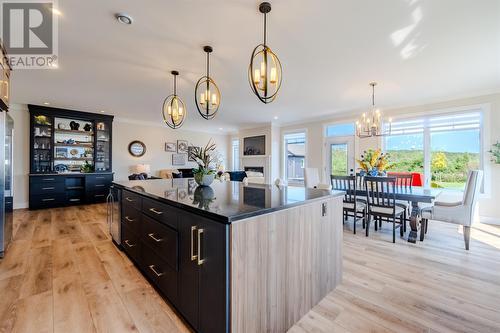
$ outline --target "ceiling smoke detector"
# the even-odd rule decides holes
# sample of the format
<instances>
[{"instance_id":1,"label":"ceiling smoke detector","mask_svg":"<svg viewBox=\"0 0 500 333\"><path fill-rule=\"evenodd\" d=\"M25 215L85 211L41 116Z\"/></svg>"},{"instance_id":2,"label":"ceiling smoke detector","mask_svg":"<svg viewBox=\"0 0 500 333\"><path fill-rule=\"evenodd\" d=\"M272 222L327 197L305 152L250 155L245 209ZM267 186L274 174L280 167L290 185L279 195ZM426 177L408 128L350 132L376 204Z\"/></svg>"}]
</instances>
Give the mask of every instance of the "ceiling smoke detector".
<instances>
[{"instance_id":1,"label":"ceiling smoke detector","mask_svg":"<svg viewBox=\"0 0 500 333\"><path fill-rule=\"evenodd\" d=\"M130 25L133 23L133 20L131 16L127 14L123 13L118 13L114 15L118 21L123 24Z\"/></svg>"}]
</instances>

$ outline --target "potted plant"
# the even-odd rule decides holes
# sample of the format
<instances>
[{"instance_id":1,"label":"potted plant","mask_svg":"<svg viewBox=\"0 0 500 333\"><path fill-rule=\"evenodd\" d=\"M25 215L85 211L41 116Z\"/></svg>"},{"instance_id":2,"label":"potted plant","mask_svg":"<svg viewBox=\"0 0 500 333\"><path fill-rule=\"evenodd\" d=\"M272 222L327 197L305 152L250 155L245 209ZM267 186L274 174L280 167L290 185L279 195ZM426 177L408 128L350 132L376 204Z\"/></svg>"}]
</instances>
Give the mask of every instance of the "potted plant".
<instances>
[{"instance_id":1,"label":"potted plant","mask_svg":"<svg viewBox=\"0 0 500 333\"><path fill-rule=\"evenodd\" d=\"M361 159L356 160L360 168L360 174L363 176L367 174L371 176L385 176L388 170L394 167L394 164L390 164L389 161L390 155L387 153L382 153L380 149L375 150L369 149L368 151L364 151L364 154L361 155Z\"/></svg>"},{"instance_id":2,"label":"potted plant","mask_svg":"<svg viewBox=\"0 0 500 333\"><path fill-rule=\"evenodd\" d=\"M189 151L189 158L197 163L198 167L193 170L194 179L198 185L203 186L210 186L214 180L217 172L216 167L218 163L218 154L216 150L216 145L211 138L205 147L197 147L193 146Z\"/></svg>"}]
</instances>

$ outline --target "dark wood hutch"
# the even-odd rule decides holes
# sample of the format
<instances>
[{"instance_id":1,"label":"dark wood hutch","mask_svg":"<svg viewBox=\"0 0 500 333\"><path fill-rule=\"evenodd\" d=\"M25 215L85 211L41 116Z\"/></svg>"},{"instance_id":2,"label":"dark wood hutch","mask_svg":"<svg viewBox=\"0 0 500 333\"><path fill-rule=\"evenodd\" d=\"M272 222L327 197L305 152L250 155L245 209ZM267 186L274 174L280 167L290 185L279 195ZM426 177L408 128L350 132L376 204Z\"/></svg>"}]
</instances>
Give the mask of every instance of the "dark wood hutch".
<instances>
[{"instance_id":1,"label":"dark wood hutch","mask_svg":"<svg viewBox=\"0 0 500 333\"><path fill-rule=\"evenodd\" d=\"M30 168L29 205L30 209L46 208L86 203L105 202L113 178L112 165L112 128L113 116L35 105L28 105L30 116Z\"/></svg>"}]
</instances>

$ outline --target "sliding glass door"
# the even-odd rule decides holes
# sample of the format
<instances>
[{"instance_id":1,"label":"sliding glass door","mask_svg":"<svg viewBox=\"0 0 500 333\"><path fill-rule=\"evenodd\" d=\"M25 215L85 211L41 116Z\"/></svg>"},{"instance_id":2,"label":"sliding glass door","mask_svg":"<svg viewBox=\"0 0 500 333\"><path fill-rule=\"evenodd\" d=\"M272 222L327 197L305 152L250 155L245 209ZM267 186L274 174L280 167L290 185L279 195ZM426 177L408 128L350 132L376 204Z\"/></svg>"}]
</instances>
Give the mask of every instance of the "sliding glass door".
<instances>
[{"instance_id":1,"label":"sliding glass door","mask_svg":"<svg viewBox=\"0 0 500 333\"><path fill-rule=\"evenodd\" d=\"M297 133L284 134L284 144L285 174L285 178L289 185L295 185L304 186L304 173L306 153L306 133L302 132Z\"/></svg>"},{"instance_id":2,"label":"sliding glass door","mask_svg":"<svg viewBox=\"0 0 500 333\"><path fill-rule=\"evenodd\" d=\"M354 172L354 138L348 137L342 138L331 138L327 140L328 158L327 164L329 175L335 175L340 176L349 175Z\"/></svg>"}]
</instances>

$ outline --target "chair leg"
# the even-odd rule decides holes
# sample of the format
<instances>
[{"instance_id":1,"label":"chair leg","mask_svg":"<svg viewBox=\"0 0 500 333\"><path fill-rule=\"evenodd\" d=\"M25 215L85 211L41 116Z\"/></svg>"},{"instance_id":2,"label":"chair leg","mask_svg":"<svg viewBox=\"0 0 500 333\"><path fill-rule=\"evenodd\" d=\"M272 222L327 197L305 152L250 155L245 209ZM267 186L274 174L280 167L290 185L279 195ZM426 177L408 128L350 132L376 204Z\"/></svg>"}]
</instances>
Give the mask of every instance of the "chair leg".
<instances>
[{"instance_id":1,"label":"chair leg","mask_svg":"<svg viewBox=\"0 0 500 333\"><path fill-rule=\"evenodd\" d=\"M369 235L369 229L371 218L371 216L369 215L367 215L366 228L366 237L370 236Z\"/></svg>"},{"instance_id":2,"label":"chair leg","mask_svg":"<svg viewBox=\"0 0 500 333\"><path fill-rule=\"evenodd\" d=\"M421 227L420 234L420 241L424 241L425 236L425 232L427 221L427 219L421 219L421 224L420 229Z\"/></svg>"},{"instance_id":3,"label":"chair leg","mask_svg":"<svg viewBox=\"0 0 500 333\"><path fill-rule=\"evenodd\" d=\"M426 219L425 228L425 234L427 234L429 222L430 221Z\"/></svg>"},{"instance_id":4,"label":"chair leg","mask_svg":"<svg viewBox=\"0 0 500 333\"><path fill-rule=\"evenodd\" d=\"M382 226L382 217L379 217L379 227L381 230Z\"/></svg>"},{"instance_id":5,"label":"chair leg","mask_svg":"<svg viewBox=\"0 0 500 333\"><path fill-rule=\"evenodd\" d=\"M401 216L400 214L400 237L403 237L404 235L404 230L405 218L403 213Z\"/></svg>"},{"instance_id":6,"label":"chair leg","mask_svg":"<svg viewBox=\"0 0 500 333\"><path fill-rule=\"evenodd\" d=\"M353 225L353 231L355 235L356 233L356 228L357 216L357 212L354 212Z\"/></svg>"},{"instance_id":7,"label":"chair leg","mask_svg":"<svg viewBox=\"0 0 500 333\"><path fill-rule=\"evenodd\" d=\"M404 215L403 232L406 233L407 229L407 213L405 210Z\"/></svg>"},{"instance_id":8,"label":"chair leg","mask_svg":"<svg viewBox=\"0 0 500 333\"><path fill-rule=\"evenodd\" d=\"M396 224L395 219L396 219L394 215L393 217L393 243L395 243L395 234Z\"/></svg>"},{"instance_id":9,"label":"chair leg","mask_svg":"<svg viewBox=\"0 0 500 333\"><path fill-rule=\"evenodd\" d=\"M469 226L463 226L464 239L465 245L466 250L469 250L470 239L470 235L471 227Z\"/></svg>"},{"instance_id":10,"label":"chair leg","mask_svg":"<svg viewBox=\"0 0 500 333\"><path fill-rule=\"evenodd\" d=\"M362 226L364 230L366 227L366 216L367 218L366 206L363 211L363 215Z\"/></svg>"},{"instance_id":11,"label":"chair leg","mask_svg":"<svg viewBox=\"0 0 500 333\"><path fill-rule=\"evenodd\" d=\"M374 216L374 230L377 231L378 231L378 217L376 216Z\"/></svg>"}]
</instances>

